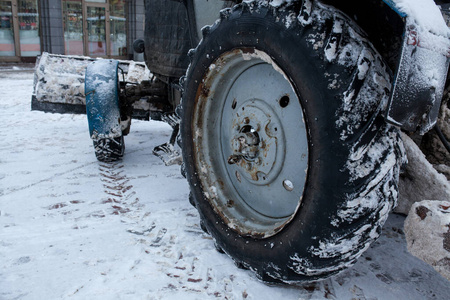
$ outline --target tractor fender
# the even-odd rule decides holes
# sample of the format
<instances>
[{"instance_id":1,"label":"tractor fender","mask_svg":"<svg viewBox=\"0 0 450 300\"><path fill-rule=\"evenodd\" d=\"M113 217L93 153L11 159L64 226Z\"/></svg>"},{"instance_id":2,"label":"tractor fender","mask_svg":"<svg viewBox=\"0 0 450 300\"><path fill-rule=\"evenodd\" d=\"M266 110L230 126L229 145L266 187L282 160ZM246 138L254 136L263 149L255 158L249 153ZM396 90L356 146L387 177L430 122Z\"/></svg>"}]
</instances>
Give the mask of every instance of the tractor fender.
<instances>
[{"instance_id":1,"label":"tractor fender","mask_svg":"<svg viewBox=\"0 0 450 300\"><path fill-rule=\"evenodd\" d=\"M89 64L86 69L85 82L86 110L89 126L89 131L91 138L95 140L107 138L117 138L122 136L122 132L120 122L120 112L118 92L118 78L117 74L119 61L113 60L101 59Z\"/></svg>"},{"instance_id":2,"label":"tractor fender","mask_svg":"<svg viewBox=\"0 0 450 300\"><path fill-rule=\"evenodd\" d=\"M423 134L430 130L436 123L438 117L446 81L450 59L450 31L438 6L431 0L414 1L382 0L404 19L404 32L401 53L395 75L394 83L386 115L387 121L407 131L413 132L418 131Z\"/></svg>"},{"instance_id":3,"label":"tractor fender","mask_svg":"<svg viewBox=\"0 0 450 300\"><path fill-rule=\"evenodd\" d=\"M357 22L360 27L366 32L370 40L388 64L393 73L393 82L385 116L387 121L407 131L413 132L418 131L423 134L433 127L436 122L439 110L448 71L450 51L450 31L446 24L439 8L433 0L414 1L410 0L346 0L320 0L322 3L333 6L342 11Z\"/></svg>"},{"instance_id":4,"label":"tractor fender","mask_svg":"<svg viewBox=\"0 0 450 300\"><path fill-rule=\"evenodd\" d=\"M436 123L438 116L445 87L450 59L450 44L448 38L428 32L421 31L413 24L407 23L405 31L399 64L395 76L392 90L386 114L387 121L402 128L407 131L412 132L418 131L423 134L430 130Z\"/></svg>"}]
</instances>

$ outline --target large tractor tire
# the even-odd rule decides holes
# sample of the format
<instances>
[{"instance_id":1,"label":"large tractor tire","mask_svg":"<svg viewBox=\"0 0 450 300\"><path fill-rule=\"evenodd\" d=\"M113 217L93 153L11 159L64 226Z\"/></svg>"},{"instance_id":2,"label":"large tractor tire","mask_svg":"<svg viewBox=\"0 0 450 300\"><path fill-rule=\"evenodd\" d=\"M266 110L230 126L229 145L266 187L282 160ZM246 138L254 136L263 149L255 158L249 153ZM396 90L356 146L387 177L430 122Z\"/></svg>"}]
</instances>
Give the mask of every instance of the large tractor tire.
<instances>
[{"instance_id":1,"label":"large tractor tire","mask_svg":"<svg viewBox=\"0 0 450 300\"><path fill-rule=\"evenodd\" d=\"M220 20L211 27L204 27L202 42L189 53L192 61L187 73L182 104L181 134L185 167L195 206L199 212L203 228L212 235L217 245L239 265L254 271L264 281L295 283L325 278L351 266L378 236L389 212L396 202L399 170L404 158L403 146L397 129L387 124L382 116L391 87L389 71L377 52L354 22L334 8L305 0L302 7L287 4L275 7L257 2L241 4L221 12Z\"/></svg>"},{"instance_id":2,"label":"large tractor tire","mask_svg":"<svg viewBox=\"0 0 450 300\"><path fill-rule=\"evenodd\" d=\"M118 76L118 61L114 60L99 60L93 62L86 68L85 83L86 105L86 110L89 126L89 131L93 142L95 154L98 160L104 162L109 162L118 160L123 157L125 147L122 129L120 122L119 87Z\"/></svg>"}]
</instances>

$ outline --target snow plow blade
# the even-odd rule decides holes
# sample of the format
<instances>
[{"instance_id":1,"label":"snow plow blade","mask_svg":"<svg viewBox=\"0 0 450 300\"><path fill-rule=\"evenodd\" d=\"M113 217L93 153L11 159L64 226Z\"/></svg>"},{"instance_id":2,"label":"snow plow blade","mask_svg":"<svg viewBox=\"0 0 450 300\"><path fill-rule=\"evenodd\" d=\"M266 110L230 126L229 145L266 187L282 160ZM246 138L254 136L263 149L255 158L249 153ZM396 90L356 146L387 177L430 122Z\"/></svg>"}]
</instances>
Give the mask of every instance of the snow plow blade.
<instances>
[{"instance_id":1,"label":"snow plow blade","mask_svg":"<svg viewBox=\"0 0 450 300\"><path fill-rule=\"evenodd\" d=\"M85 85L85 76L86 68L89 64L98 59L84 56L73 56L52 54L44 52L37 60L35 68L33 94L32 96L31 109L47 112L56 113L69 113L86 114ZM124 80L128 82L139 83L143 80L146 80L152 75L143 62L119 60L119 67L123 72ZM133 110L133 118L149 120L150 113L141 107L136 107Z\"/></svg>"}]
</instances>

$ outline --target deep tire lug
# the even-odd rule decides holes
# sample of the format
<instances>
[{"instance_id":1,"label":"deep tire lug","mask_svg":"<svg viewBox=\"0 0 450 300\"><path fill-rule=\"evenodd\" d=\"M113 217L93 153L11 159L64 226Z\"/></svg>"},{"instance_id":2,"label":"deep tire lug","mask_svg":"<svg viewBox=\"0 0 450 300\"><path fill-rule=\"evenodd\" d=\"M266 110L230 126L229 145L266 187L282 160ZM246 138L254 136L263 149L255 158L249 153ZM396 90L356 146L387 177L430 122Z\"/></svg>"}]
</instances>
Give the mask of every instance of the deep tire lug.
<instances>
[{"instance_id":1,"label":"deep tire lug","mask_svg":"<svg viewBox=\"0 0 450 300\"><path fill-rule=\"evenodd\" d=\"M207 225L205 225L203 220L200 220L200 226L203 231L207 234L209 234L209 232L206 226Z\"/></svg>"},{"instance_id":2,"label":"deep tire lug","mask_svg":"<svg viewBox=\"0 0 450 300\"><path fill-rule=\"evenodd\" d=\"M209 34L211 30L211 26L204 26L202 29L202 34L203 38L207 37Z\"/></svg>"},{"instance_id":3,"label":"deep tire lug","mask_svg":"<svg viewBox=\"0 0 450 300\"><path fill-rule=\"evenodd\" d=\"M225 254L224 250L220 247L216 241L214 241L214 244L215 248L219 253L224 254Z\"/></svg>"},{"instance_id":4,"label":"deep tire lug","mask_svg":"<svg viewBox=\"0 0 450 300\"><path fill-rule=\"evenodd\" d=\"M191 63L192 61L192 60L196 53L196 49L190 49L188 52L188 56L190 60Z\"/></svg>"},{"instance_id":5,"label":"deep tire lug","mask_svg":"<svg viewBox=\"0 0 450 300\"><path fill-rule=\"evenodd\" d=\"M194 207L196 207L196 205L193 194L192 193L191 191L189 194L189 200L190 204Z\"/></svg>"},{"instance_id":6,"label":"deep tire lug","mask_svg":"<svg viewBox=\"0 0 450 300\"><path fill-rule=\"evenodd\" d=\"M224 8L226 9L222 9L220 12L220 19L223 20L228 19L228 17L229 17L231 13L231 9L229 8Z\"/></svg>"},{"instance_id":7,"label":"deep tire lug","mask_svg":"<svg viewBox=\"0 0 450 300\"><path fill-rule=\"evenodd\" d=\"M242 263L243 262L234 261L235 266L240 269L244 270L248 270L249 268Z\"/></svg>"},{"instance_id":8,"label":"deep tire lug","mask_svg":"<svg viewBox=\"0 0 450 300\"><path fill-rule=\"evenodd\" d=\"M244 2L242 2L242 13L250 13L250 8L248 3Z\"/></svg>"}]
</instances>

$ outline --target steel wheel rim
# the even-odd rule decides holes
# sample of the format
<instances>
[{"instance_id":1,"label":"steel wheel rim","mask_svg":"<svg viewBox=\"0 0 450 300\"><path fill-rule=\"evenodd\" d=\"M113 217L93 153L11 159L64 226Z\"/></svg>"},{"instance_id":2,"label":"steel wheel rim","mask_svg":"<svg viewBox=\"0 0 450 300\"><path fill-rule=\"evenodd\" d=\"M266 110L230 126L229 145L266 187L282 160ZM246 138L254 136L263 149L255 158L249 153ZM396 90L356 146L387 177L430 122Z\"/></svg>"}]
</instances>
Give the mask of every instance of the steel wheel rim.
<instances>
[{"instance_id":1,"label":"steel wheel rim","mask_svg":"<svg viewBox=\"0 0 450 300\"><path fill-rule=\"evenodd\" d=\"M256 50L248 52L248 49L236 49L224 53L211 64L200 85L197 93L198 97L194 107L193 131L194 135L194 161L205 199L210 203L215 211L228 226L242 235L263 238L276 234L293 218L301 202L307 175L308 161L308 146L307 133L301 104L294 89L284 73L266 53Z\"/></svg>"}]
</instances>

